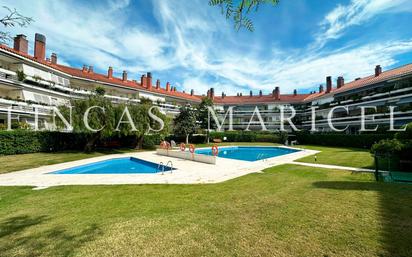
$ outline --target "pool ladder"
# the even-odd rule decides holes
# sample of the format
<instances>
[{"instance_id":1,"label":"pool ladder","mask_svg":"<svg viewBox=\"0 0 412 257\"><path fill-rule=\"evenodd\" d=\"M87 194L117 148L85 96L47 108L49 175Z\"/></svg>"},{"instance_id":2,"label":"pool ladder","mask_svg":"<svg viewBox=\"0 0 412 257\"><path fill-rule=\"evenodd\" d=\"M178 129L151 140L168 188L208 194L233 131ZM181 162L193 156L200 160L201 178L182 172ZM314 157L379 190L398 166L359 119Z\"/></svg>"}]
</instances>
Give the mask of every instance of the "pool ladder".
<instances>
[{"instance_id":1,"label":"pool ladder","mask_svg":"<svg viewBox=\"0 0 412 257\"><path fill-rule=\"evenodd\" d=\"M258 153L257 159L263 161L261 162L265 162L268 161L264 158L262 158L266 155L264 153L260 153L259 155Z\"/></svg>"},{"instance_id":2,"label":"pool ladder","mask_svg":"<svg viewBox=\"0 0 412 257\"><path fill-rule=\"evenodd\" d=\"M163 163L163 162L159 162L157 169L157 171L155 172L157 172L161 171L163 176L164 173L164 169L165 167Z\"/></svg>"},{"instance_id":3,"label":"pool ladder","mask_svg":"<svg viewBox=\"0 0 412 257\"><path fill-rule=\"evenodd\" d=\"M164 175L165 169L165 167L170 167L170 168L171 174L173 169L173 165L172 161L169 160L166 165L166 166L162 163L164 162L159 162L157 169L157 172L160 172L161 170L161 174ZM169 165L170 162L170 166Z\"/></svg>"},{"instance_id":4,"label":"pool ladder","mask_svg":"<svg viewBox=\"0 0 412 257\"><path fill-rule=\"evenodd\" d=\"M173 173L173 164L171 160L169 160L166 165L167 167L171 167L170 168L170 172ZM170 166L169 165L170 162Z\"/></svg>"}]
</instances>

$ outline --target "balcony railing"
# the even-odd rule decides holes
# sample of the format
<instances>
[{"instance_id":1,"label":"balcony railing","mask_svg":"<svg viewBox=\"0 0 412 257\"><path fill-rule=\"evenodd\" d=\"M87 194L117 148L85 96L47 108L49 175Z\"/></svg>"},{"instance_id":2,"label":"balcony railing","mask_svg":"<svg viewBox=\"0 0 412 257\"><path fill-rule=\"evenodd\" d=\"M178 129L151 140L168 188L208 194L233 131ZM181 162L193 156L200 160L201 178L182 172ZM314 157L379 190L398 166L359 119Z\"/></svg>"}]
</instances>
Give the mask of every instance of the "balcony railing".
<instances>
[{"instance_id":1,"label":"balcony railing","mask_svg":"<svg viewBox=\"0 0 412 257\"><path fill-rule=\"evenodd\" d=\"M44 115L50 115L51 113L52 107L36 105L30 105L24 102L21 102L10 100L0 98L0 108L3 112L7 112L10 108L13 113L17 112L20 113L34 114L36 111L36 107L38 113Z\"/></svg>"}]
</instances>

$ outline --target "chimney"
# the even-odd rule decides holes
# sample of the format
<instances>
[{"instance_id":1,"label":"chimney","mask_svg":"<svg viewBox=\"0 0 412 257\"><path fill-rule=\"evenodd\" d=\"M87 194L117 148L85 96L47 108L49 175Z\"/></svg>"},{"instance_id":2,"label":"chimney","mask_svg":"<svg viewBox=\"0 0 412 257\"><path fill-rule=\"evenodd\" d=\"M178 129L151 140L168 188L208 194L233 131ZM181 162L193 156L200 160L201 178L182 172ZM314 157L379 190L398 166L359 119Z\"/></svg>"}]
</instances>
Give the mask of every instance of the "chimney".
<instances>
[{"instance_id":1,"label":"chimney","mask_svg":"<svg viewBox=\"0 0 412 257\"><path fill-rule=\"evenodd\" d=\"M280 91L279 87L275 87L275 89L273 91L273 96L276 100L280 100Z\"/></svg>"},{"instance_id":2,"label":"chimney","mask_svg":"<svg viewBox=\"0 0 412 257\"><path fill-rule=\"evenodd\" d=\"M112 79L113 77L113 68L110 66L108 69L108 75L107 75L109 79Z\"/></svg>"},{"instance_id":3,"label":"chimney","mask_svg":"<svg viewBox=\"0 0 412 257\"><path fill-rule=\"evenodd\" d=\"M142 87L146 87L146 77L147 76L143 75L141 77L141 82L140 82Z\"/></svg>"},{"instance_id":4,"label":"chimney","mask_svg":"<svg viewBox=\"0 0 412 257\"><path fill-rule=\"evenodd\" d=\"M253 95L253 93L251 89L249 95L251 98Z\"/></svg>"},{"instance_id":5,"label":"chimney","mask_svg":"<svg viewBox=\"0 0 412 257\"><path fill-rule=\"evenodd\" d=\"M295 96L297 96L297 91L298 90L294 89L293 94Z\"/></svg>"},{"instance_id":6,"label":"chimney","mask_svg":"<svg viewBox=\"0 0 412 257\"><path fill-rule=\"evenodd\" d=\"M152 87L152 76L151 72L147 72L147 79L146 83L147 83L146 87L149 89L153 88Z\"/></svg>"},{"instance_id":7,"label":"chimney","mask_svg":"<svg viewBox=\"0 0 412 257\"><path fill-rule=\"evenodd\" d=\"M382 69L380 65L376 65L375 70L375 77L379 76L382 72Z\"/></svg>"},{"instance_id":8,"label":"chimney","mask_svg":"<svg viewBox=\"0 0 412 257\"><path fill-rule=\"evenodd\" d=\"M194 90L192 88L190 94L192 97L194 94Z\"/></svg>"},{"instance_id":9,"label":"chimney","mask_svg":"<svg viewBox=\"0 0 412 257\"><path fill-rule=\"evenodd\" d=\"M339 76L337 80L337 88L342 88L340 87L344 86L344 78L341 76Z\"/></svg>"},{"instance_id":10,"label":"chimney","mask_svg":"<svg viewBox=\"0 0 412 257\"><path fill-rule=\"evenodd\" d=\"M166 91L170 91L170 84L168 81L166 84Z\"/></svg>"},{"instance_id":11,"label":"chimney","mask_svg":"<svg viewBox=\"0 0 412 257\"><path fill-rule=\"evenodd\" d=\"M51 56L51 63L53 64L57 64L57 54L56 53L52 53Z\"/></svg>"},{"instance_id":12,"label":"chimney","mask_svg":"<svg viewBox=\"0 0 412 257\"><path fill-rule=\"evenodd\" d=\"M28 52L28 40L27 40L25 35L21 34L18 34L14 39L14 50L19 51L21 53L27 54Z\"/></svg>"},{"instance_id":13,"label":"chimney","mask_svg":"<svg viewBox=\"0 0 412 257\"><path fill-rule=\"evenodd\" d=\"M324 89L323 85L319 85L319 93L321 93L325 90Z\"/></svg>"},{"instance_id":14,"label":"chimney","mask_svg":"<svg viewBox=\"0 0 412 257\"><path fill-rule=\"evenodd\" d=\"M239 96L242 97L244 95L241 93L239 93Z\"/></svg>"},{"instance_id":15,"label":"chimney","mask_svg":"<svg viewBox=\"0 0 412 257\"><path fill-rule=\"evenodd\" d=\"M156 89L160 89L160 81L158 78L156 81Z\"/></svg>"},{"instance_id":16,"label":"chimney","mask_svg":"<svg viewBox=\"0 0 412 257\"><path fill-rule=\"evenodd\" d=\"M36 33L35 36L34 55L34 57L38 60L45 60L46 44L46 38L44 35Z\"/></svg>"},{"instance_id":17,"label":"chimney","mask_svg":"<svg viewBox=\"0 0 412 257\"><path fill-rule=\"evenodd\" d=\"M87 65L83 65L82 72L87 72Z\"/></svg>"},{"instance_id":18,"label":"chimney","mask_svg":"<svg viewBox=\"0 0 412 257\"><path fill-rule=\"evenodd\" d=\"M173 91L176 92L177 90L176 85L174 88L173 86Z\"/></svg>"},{"instance_id":19,"label":"chimney","mask_svg":"<svg viewBox=\"0 0 412 257\"><path fill-rule=\"evenodd\" d=\"M124 70L122 74L122 81L127 81L127 71Z\"/></svg>"},{"instance_id":20,"label":"chimney","mask_svg":"<svg viewBox=\"0 0 412 257\"><path fill-rule=\"evenodd\" d=\"M94 72L93 68L94 67L90 65L88 71L89 73L93 73Z\"/></svg>"},{"instance_id":21,"label":"chimney","mask_svg":"<svg viewBox=\"0 0 412 257\"><path fill-rule=\"evenodd\" d=\"M332 80L331 76L327 76L326 79L326 93L330 93L332 89Z\"/></svg>"},{"instance_id":22,"label":"chimney","mask_svg":"<svg viewBox=\"0 0 412 257\"><path fill-rule=\"evenodd\" d=\"M210 88L210 97L213 101L215 95L214 94L214 88Z\"/></svg>"},{"instance_id":23,"label":"chimney","mask_svg":"<svg viewBox=\"0 0 412 257\"><path fill-rule=\"evenodd\" d=\"M262 95L262 90L260 90L259 93L259 97L262 97L263 93Z\"/></svg>"},{"instance_id":24,"label":"chimney","mask_svg":"<svg viewBox=\"0 0 412 257\"><path fill-rule=\"evenodd\" d=\"M225 96L225 93L223 91L222 94L222 100Z\"/></svg>"}]
</instances>

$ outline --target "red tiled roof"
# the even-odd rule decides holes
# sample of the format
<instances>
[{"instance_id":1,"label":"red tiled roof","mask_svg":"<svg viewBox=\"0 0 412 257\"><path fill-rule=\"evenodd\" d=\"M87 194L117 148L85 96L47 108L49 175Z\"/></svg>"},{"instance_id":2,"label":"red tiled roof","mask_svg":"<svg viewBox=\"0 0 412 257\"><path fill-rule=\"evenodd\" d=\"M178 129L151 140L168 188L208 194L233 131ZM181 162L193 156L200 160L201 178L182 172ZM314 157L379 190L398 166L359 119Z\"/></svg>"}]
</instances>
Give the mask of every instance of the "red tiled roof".
<instances>
[{"instance_id":1,"label":"red tiled roof","mask_svg":"<svg viewBox=\"0 0 412 257\"><path fill-rule=\"evenodd\" d=\"M260 95L248 96L250 95L244 96L226 96L222 98L223 97L214 97L214 102L218 104L239 104L243 103L247 104L266 103L295 103L303 101L310 94L296 94L298 95L288 94L280 95L280 99L278 100L274 98L272 94L268 94L270 95L266 95L258 96Z\"/></svg>"},{"instance_id":2,"label":"red tiled roof","mask_svg":"<svg viewBox=\"0 0 412 257\"><path fill-rule=\"evenodd\" d=\"M356 80L346 84L342 87L338 89L336 88L331 91L335 94L358 88L365 86L374 84L388 80L400 77L405 75L412 74L412 64L408 64L397 68L382 72L381 74L377 76L373 75L362 78L358 80Z\"/></svg>"},{"instance_id":3,"label":"red tiled roof","mask_svg":"<svg viewBox=\"0 0 412 257\"><path fill-rule=\"evenodd\" d=\"M19 52L14 49L4 45L0 44L0 48L18 55L22 56L31 60L55 69L67 74L75 77L93 80L106 83L113 84L125 87L129 87L135 89L161 94L193 101L200 102L202 97L202 96L186 94L186 93L175 91L168 91L163 88L156 89L154 86L151 89L141 86L141 84L131 80L123 81L122 79L114 77L113 78L109 78L105 75L99 73L91 72L83 72L82 69L79 69L58 64L53 64L44 60L39 60L30 55Z\"/></svg>"},{"instance_id":4,"label":"red tiled roof","mask_svg":"<svg viewBox=\"0 0 412 257\"><path fill-rule=\"evenodd\" d=\"M372 75L347 83L339 89L335 88L328 94L324 92L311 94L300 94L296 95L290 94L281 95L279 100L276 100L271 94L262 96L256 95L251 97L249 96L226 96L223 98L219 96L214 96L214 102L218 104L267 103L295 103L312 100L326 95L332 95L350 90L377 83L409 74L412 74L412 64L408 64L394 69L382 72L379 76ZM55 69L75 77L94 80L107 83L141 90L170 96L192 101L200 102L203 96L197 95L192 95L176 91L168 91L163 88L157 89L154 86L150 89L144 87L138 83L130 80L126 81L114 77L110 79L104 74L84 72L80 69L65 66L58 64L53 64L44 60L39 60L28 54L25 54L7 46L0 44L0 48L7 51L21 56L41 64Z\"/></svg>"},{"instance_id":5,"label":"red tiled roof","mask_svg":"<svg viewBox=\"0 0 412 257\"><path fill-rule=\"evenodd\" d=\"M403 76L412 74L412 64L409 64L393 69L385 71L378 75L379 76L372 75L356 80L346 83L339 89L335 87L332 90L329 94L324 93L326 92L313 94L306 98L305 101L312 100L318 97L329 95L333 95L351 90L374 84Z\"/></svg>"},{"instance_id":6,"label":"red tiled roof","mask_svg":"<svg viewBox=\"0 0 412 257\"><path fill-rule=\"evenodd\" d=\"M168 91L163 88L156 89L153 85L151 89L149 89L134 81L126 80L128 81L123 81L122 79L114 77L113 78L109 78L105 75L97 73L84 72L80 69L78 69L61 65L51 65L57 67L62 71L76 77L94 80L107 83L114 84L121 86L130 87L141 90L160 94L167 95L173 97L183 98L189 100L200 102L202 97L196 95L192 95L177 91Z\"/></svg>"}]
</instances>

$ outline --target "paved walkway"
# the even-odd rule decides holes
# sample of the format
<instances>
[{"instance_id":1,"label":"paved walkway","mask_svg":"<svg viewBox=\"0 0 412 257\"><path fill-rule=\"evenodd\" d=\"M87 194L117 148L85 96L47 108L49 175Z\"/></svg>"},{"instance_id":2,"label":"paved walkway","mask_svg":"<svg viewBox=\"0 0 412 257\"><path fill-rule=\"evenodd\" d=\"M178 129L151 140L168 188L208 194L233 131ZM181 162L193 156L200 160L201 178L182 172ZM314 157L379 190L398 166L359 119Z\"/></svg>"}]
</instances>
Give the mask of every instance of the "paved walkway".
<instances>
[{"instance_id":1,"label":"paved walkway","mask_svg":"<svg viewBox=\"0 0 412 257\"><path fill-rule=\"evenodd\" d=\"M365 172L372 173L376 171L372 169L358 168L350 167L333 165L321 164L309 163L301 162L297 162L293 161L289 163L292 164L307 166L330 169L337 169L350 171L361 172Z\"/></svg>"},{"instance_id":2,"label":"paved walkway","mask_svg":"<svg viewBox=\"0 0 412 257\"><path fill-rule=\"evenodd\" d=\"M266 168L274 166L293 162L295 160L318 153L318 151L301 149L301 151L259 161L252 162L221 158L217 158L216 165L200 163L176 158L157 155L154 151L150 152L142 152L102 156L88 159L52 165L10 173L0 174L0 186L31 186L42 188L64 185L102 185L125 184L185 184L216 183L221 182L252 173L259 172ZM134 157L156 163L162 162L166 163L171 160L175 169L173 172L166 172L163 176L159 173L145 174L49 174L52 172L77 166L119 157Z\"/></svg>"}]
</instances>

